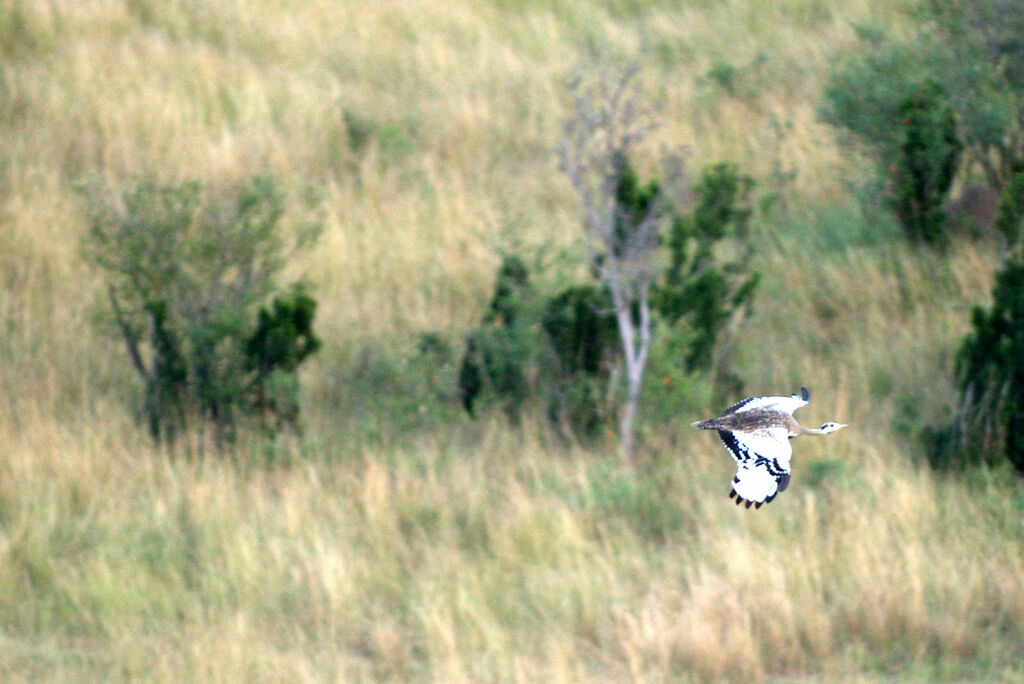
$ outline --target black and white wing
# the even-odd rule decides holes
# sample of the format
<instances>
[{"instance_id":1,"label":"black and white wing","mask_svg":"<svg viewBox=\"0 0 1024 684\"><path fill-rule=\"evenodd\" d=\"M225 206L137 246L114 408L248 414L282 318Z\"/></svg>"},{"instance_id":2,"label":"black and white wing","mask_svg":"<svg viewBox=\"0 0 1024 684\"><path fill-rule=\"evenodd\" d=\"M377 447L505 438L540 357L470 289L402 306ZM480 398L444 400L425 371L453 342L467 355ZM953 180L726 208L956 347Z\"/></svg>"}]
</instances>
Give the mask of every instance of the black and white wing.
<instances>
[{"instance_id":1,"label":"black and white wing","mask_svg":"<svg viewBox=\"0 0 1024 684\"><path fill-rule=\"evenodd\" d=\"M790 459L792 452L787 428L782 427L758 429L754 431L718 431L723 442L737 462L737 470L729 496L736 499L737 505L745 502L747 509L753 504L758 508L774 499L777 494L787 488L790 480Z\"/></svg>"},{"instance_id":2,"label":"black and white wing","mask_svg":"<svg viewBox=\"0 0 1024 684\"><path fill-rule=\"evenodd\" d=\"M800 393L795 393L787 397L774 396L752 397L744 399L732 405L723 412L723 416L755 409L762 409L780 411L791 415L797 409L808 404L810 398L810 394L806 387L802 387Z\"/></svg>"}]
</instances>

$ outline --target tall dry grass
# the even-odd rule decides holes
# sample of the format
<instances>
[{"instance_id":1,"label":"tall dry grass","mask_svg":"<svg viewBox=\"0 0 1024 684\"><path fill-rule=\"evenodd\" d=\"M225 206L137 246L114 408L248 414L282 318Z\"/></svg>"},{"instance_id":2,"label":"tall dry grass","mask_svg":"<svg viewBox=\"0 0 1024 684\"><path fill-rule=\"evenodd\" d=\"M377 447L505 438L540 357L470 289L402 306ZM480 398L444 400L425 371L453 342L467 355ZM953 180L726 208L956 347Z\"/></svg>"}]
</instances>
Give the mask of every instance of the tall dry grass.
<instances>
[{"instance_id":1,"label":"tall dry grass","mask_svg":"<svg viewBox=\"0 0 1024 684\"><path fill-rule=\"evenodd\" d=\"M483 427L468 449L463 436L428 436L411 451L308 454L282 469L242 469L222 459L192 460L154 451L117 419L71 429L41 417L32 433L9 439L3 471L4 559L2 570L4 675L53 679L366 680L708 680L901 672L910 677L1007 679L1019 676L1019 636L1024 620L1020 486L985 478L969 483L939 478L900 459L897 439L872 439L861 431L831 446L800 444L795 483L786 496L753 516L724 497L729 465L709 439L663 456L644 473L621 471L614 456L551 446L542 430L511 431L499 421ZM813 463L829 458L838 465L815 483Z\"/></svg>"},{"instance_id":2,"label":"tall dry grass","mask_svg":"<svg viewBox=\"0 0 1024 684\"><path fill-rule=\"evenodd\" d=\"M379 2L7 2L0 7L0 623L0 674L11 680L396 681L651 681L1019 678L1024 632L1024 515L1021 483L1001 471L942 477L921 466L920 427L942 419L951 403L951 354L966 329L969 306L987 297L996 254L984 244L960 244L946 260L915 252L852 210L845 184L859 168L814 115L830 59L852 41L854 22L875 21L900 31L909 4L892 1L755 3ZM491 415L474 423L452 411L413 420L382 397L376 406L352 398L381 389L351 367L402 356L419 330L437 329L456 338L480 317L501 248L569 248L578 237L576 207L553 154L565 103L561 86L583 44L600 45L619 57L646 51L646 77L666 116L653 142L691 145L693 165L731 158L778 196L785 221L761 223L756 268L763 276L759 298L741 335L737 361L751 391L781 392L807 384L815 395L802 420L844 419L852 428L829 438L797 442L791 490L761 511L737 510L725 497L731 462L713 439L673 424L647 426L643 465L623 470L610 448L565 444L532 417L514 427ZM100 286L77 254L84 219L74 185L90 173L117 180L138 175L227 183L264 170L281 176L297 197L319 196L327 230L317 250L293 270L309 274L321 302L317 324L326 346L305 374L306 434L283 444L244 442L222 458L153 447L131 414L134 379L120 348L92 323Z\"/></svg>"}]
</instances>

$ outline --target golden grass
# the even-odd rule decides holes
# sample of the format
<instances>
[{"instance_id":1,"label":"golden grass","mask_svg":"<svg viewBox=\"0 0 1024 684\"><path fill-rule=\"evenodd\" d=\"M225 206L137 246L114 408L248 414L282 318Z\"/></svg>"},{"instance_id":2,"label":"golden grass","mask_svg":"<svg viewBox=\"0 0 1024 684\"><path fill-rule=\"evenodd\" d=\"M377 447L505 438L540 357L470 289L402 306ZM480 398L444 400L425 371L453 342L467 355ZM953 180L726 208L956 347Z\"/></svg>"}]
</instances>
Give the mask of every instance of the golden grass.
<instances>
[{"instance_id":1,"label":"golden grass","mask_svg":"<svg viewBox=\"0 0 1024 684\"><path fill-rule=\"evenodd\" d=\"M959 245L946 262L869 231L849 207L844 181L858 169L814 115L830 59L852 40L852 23L873 20L900 30L908 3L889 1L753 3L385 2L96 2L7 3L0 14L0 215L0 675L11 680L390 681L648 681L898 679L1018 680L1024 639L1024 549L1020 482L1004 471L942 477L918 465L923 449L896 426L940 422L950 404L952 353L967 328L969 306L987 298L996 256L986 245ZM641 467L623 470L609 447L565 445L532 416L513 427L496 418L409 421L383 395L377 414L351 398L376 388L346 386L364 355L399 358L420 329L459 335L480 318L501 248L570 247L578 237L577 209L553 154L566 102L561 83L586 42L627 57L645 49L651 89L664 103L665 123L652 142L691 145L694 165L730 158L781 197L795 223L760 225L756 267L764 277L738 358L750 391L781 392L806 383L815 394L802 420L848 420L843 434L797 442L792 488L762 511L737 510L726 497L731 463L714 439L680 425L648 426ZM115 181L143 174L227 183L264 170L280 175L298 198L310 187L320 193L327 228L320 245L294 270L309 274L320 302L317 324L326 346L304 373L307 433L283 444L242 443L225 456L154 448L130 413L135 381L119 347L92 324L102 289L77 256L84 215L73 184L92 173ZM737 69L731 95L708 75L717 62Z\"/></svg>"},{"instance_id":2,"label":"golden grass","mask_svg":"<svg viewBox=\"0 0 1024 684\"><path fill-rule=\"evenodd\" d=\"M730 466L709 439L662 460L654 489L644 490L640 473L619 470L616 459L576 449L553 451L540 432L514 433L498 422L486 427L475 451L429 436L413 452L325 454L280 469L239 469L222 460L175 458L124 438L131 427L116 420L68 429L41 417L32 432L9 440L2 476L4 525L2 569L5 675L64 679L121 678L279 681L283 679L576 680L761 678L812 674L832 678L893 669L986 678L1019 675L1019 635L1024 624L1020 484L942 480L893 456L898 445L855 432L828 450L845 468L816 486L808 482L806 463L821 457L816 443L800 444L793 488L758 514L736 508L724 495ZM660 536L642 535L644 503L677 511Z\"/></svg>"}]
</instances>

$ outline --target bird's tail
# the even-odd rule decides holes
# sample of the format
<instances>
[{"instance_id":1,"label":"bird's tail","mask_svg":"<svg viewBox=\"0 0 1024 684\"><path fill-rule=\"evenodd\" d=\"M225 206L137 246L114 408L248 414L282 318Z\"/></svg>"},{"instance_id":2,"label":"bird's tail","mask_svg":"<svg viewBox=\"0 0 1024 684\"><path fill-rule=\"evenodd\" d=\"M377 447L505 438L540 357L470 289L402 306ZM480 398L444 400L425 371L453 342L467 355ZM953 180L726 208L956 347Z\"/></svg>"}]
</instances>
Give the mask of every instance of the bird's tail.
<instances>
[{"instance_id":1,"label":"bird's tail","mask_svg":"<svg viewBox=\"0 0 1024 684\"><path fill-rule=\"evenodd\" d=\"M702 420L700 421L696 421L691 423L691 428L698 429L715 429L714 420Z\"/></svg>"}]
</instances>

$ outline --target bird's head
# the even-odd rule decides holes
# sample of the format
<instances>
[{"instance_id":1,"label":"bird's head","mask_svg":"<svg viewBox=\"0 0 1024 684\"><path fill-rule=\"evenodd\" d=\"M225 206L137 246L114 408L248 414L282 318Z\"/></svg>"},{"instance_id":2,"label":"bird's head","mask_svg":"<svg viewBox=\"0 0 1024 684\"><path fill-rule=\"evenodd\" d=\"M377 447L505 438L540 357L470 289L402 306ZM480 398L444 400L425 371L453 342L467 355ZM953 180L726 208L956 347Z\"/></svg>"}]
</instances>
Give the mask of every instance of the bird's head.
<instances>
[{"instance_id":1,"label":"bird's head","mask_svg":"<svg viewBox=\"0 0 1024 684\"><path fill-rule=\"evenodd\" d=\"M839 430L845 427L848 424L842 424L830 421L829 421L822 424L819 431L823 434L828 434Z\"/></svg>"}]
</instances>

